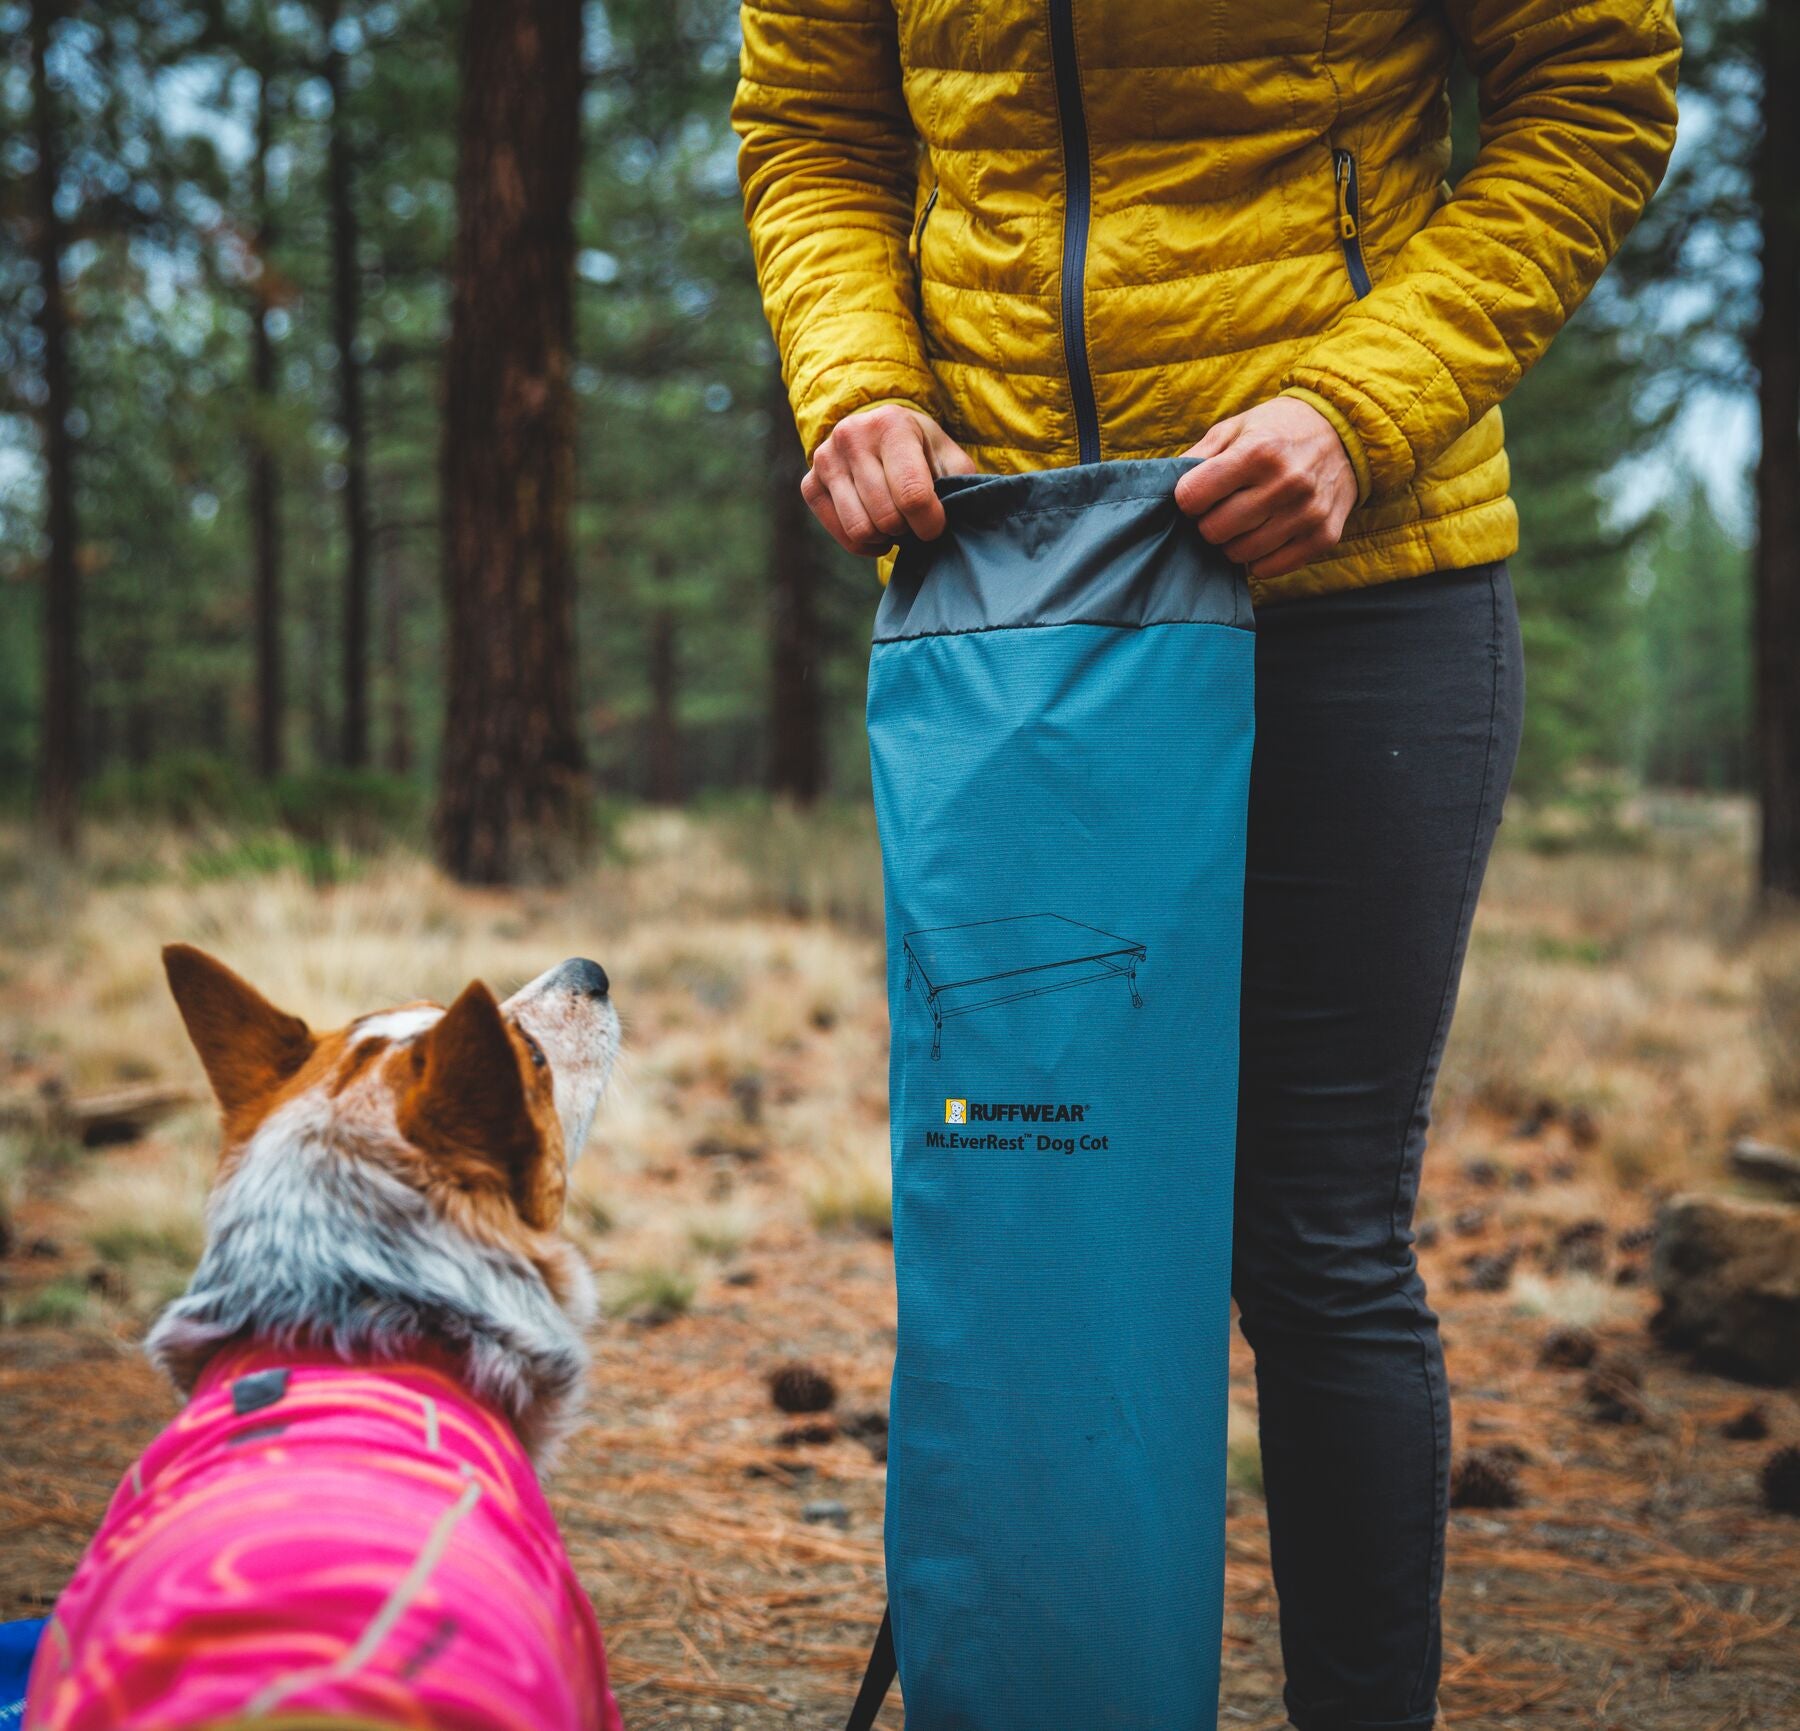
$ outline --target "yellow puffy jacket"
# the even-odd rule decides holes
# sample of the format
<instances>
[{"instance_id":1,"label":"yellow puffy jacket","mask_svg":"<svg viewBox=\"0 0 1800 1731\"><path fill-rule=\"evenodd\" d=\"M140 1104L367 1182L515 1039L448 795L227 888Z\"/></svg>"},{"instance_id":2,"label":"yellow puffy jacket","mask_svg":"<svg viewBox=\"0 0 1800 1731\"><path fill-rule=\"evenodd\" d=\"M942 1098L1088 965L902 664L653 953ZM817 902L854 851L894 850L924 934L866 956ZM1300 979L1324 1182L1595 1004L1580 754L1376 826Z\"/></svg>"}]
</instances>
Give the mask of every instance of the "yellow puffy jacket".
<instances>
[{"instance_id":1,"label":"yellow puffy jacket","mask_svg":"<svg viewBox=\"0 0 1800 1731\"><path fill-rule=\"evenodd\" d=\"M765 305L808 452L846 414L881 401L904 401L934 416L986 472L1179 453L1216 421L1283 391L1312 403L1338 430L1357 475L1361 500L1332 554L1256 589L1258 599L1354 586L1504 557L1518 536L1497 406L1589 290L1657 185L1673 142L1678 41L1671 0L746 0L734 125L741 136L740 177ZM1449 157L1446 69L1459 46L1477 76L1482 108L1480 155L1453 193L1443 182Z\"/></svg>"}]
</instances>

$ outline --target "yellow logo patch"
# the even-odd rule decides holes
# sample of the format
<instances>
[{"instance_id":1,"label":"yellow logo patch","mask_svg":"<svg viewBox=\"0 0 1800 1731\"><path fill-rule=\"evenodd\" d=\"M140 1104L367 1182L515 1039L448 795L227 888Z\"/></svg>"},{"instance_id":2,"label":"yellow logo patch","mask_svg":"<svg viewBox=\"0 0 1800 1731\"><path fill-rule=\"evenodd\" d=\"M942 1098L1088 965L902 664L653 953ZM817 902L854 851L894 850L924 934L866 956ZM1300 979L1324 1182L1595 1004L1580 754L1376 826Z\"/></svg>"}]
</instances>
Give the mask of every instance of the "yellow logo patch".
<instances>
[{"instance_id":1,"label":"yellow logo patch","mask_svg":"<svg viewBox=\"0 0 1800 1731\"><path fill-rule=\"evenodd\" d=\"M964 1098L947 1098L945 1102L945 1123L950 1124L966 1124L968 1120L968 1101Z\"/></svg>"}]
</instances>

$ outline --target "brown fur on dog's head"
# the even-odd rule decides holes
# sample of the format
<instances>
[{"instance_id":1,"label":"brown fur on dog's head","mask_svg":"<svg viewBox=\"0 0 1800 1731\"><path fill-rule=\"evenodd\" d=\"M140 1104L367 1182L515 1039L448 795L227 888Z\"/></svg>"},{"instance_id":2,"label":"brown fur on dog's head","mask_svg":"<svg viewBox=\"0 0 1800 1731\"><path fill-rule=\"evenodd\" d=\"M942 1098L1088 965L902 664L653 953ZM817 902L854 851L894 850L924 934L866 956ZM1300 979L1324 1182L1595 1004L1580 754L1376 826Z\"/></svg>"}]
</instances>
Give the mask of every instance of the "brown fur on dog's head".
<instances>
[{"instance_id":1,"label":"brown fur on dog's head","mask_svg":"<svg viewBox=\"0 0 1800 1731\"><path fill-rule=\"evenodd\" d=\"M243 979L209 954L185 945L168 945L163 954L171 989L225 1115L225 1170L259 1125L290 1098L321 1089L352 1115L359 1096L379 1091L391 1103L400 1137L386 1152L416 1187L461 1194L484 1213L512 1209L527 1226L549 1231L561 1217L567 1150L554 1099L554 1074L542 1047L516 1020L508 1020L486 984L473 981L447 1010L421 1001L315 1036L303 1021L274 1007Z\"/></svg>"},{"instance_id":2,"label":"brown fur on dog's head","mask_svg":"<svg viewBox=\"0 0 1800 1731\"><path fill-rule=\"evenodd\" d=\"M555 1330L530 1290L535 1284L560 1314L578 1324L592 1312L591 1281L559 1231L569 1159L578 1151L618 1050L618 1025L604 972L587 960L561 963L500 1004L482 982L471 983L447 1009L421 1002L374 1014L322 1035L272 1004L225 964L184 944L163 952L171 989L221 1106L225 1132L206 1255L190 1290L157 1325L151 1349L184 1386L224 1338L257 1330L281 1338L312 1334L384 1352L389 1338L448 1328L454 1345L491 1341L495 1378L513 1388L517 1410L538 1378L512 1360L538 1346L560 1360L547 1381L567 1381L566 1344L535 1337Z\"/></svg>"}]
</instances>

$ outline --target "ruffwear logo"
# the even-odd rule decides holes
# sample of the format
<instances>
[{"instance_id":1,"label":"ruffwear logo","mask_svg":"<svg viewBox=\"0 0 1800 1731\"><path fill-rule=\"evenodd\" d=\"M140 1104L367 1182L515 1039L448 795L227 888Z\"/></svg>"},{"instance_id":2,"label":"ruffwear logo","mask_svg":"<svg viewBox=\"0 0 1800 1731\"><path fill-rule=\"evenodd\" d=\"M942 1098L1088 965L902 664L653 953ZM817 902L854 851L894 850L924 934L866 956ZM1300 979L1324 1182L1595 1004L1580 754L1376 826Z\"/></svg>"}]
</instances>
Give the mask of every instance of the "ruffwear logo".
<instances>
[{"instance_id":1,"label":"ruffwear logo","mask_svg":"<svg viewBox=\"0 0 1800 1731\"><path fill-rule=\"evenodd\" d=\"M1085 1123L1089 1106L1085 1103L1049 1102L991 1102L952 1097L945 1100L945 1122L951 1124L968 1124L978 1122L1004 1122Z\"/></svg>"}]
</instances>

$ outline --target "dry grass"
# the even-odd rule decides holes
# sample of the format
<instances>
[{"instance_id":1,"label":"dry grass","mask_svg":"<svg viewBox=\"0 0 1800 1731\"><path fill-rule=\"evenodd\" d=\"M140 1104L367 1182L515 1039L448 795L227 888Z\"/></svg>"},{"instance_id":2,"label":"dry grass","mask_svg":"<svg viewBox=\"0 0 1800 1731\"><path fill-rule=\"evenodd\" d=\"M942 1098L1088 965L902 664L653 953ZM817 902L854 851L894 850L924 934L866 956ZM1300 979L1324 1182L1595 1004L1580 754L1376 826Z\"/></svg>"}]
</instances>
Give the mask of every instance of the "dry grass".
<instances>
[{"instance_id":1,"label":"dry grass","mask_svg":"<svg viewBox=\"0 0 1800 1731\"><path fill-rule=\"evenodd\" d=\"M1772 926L1757 944L1757 981L1759 988L1759 1031L1773 1099L1782 1106L1800 1111L1800 914L1779 926Z\"/></svg>"},{"instance_id":2,"label":"dry grass","mask_svg":"<svg viewBox=\"0 0 1800 1731\"><path fill-rule=\"evenodd\" d=\"M193 837L100 831L81 874L56 873L16 835L0 834L0 1100L30 1101L50 1076L80 1090L148 1077L201 1081L161 981L156 945L178 937L214 948L282 1003L321 1025L420 995L445 1000L475 975L504 990L570 953L604 961L627 1021L627 1059L571 1186L570 1228L596 1267L610 1320L598 1335L593 1425L577 1440L555 1495L573 1557L602 1609L633 1728L827 1723L849 1694L879 1590L881 1469L861 1442L783 1443L762 1379L769 1366L802 1356L832 1371L844 1413L882 1406L893 1328L879 860L866 816L735 809L709 816L643 813L624 822L610 857L565 889L510 895L457 889L407 852L367 856L327 889L290 861L231 874L228 838L206 838L207 868L192 869ZM1460 1446L1517 1443L1529 1453L1524 1510L1455 1524L1446 1720L1473 1730L1774 1725L1791 1584L1778 1533L1753 1512L1753 1476L1718 1433L1735 1393L1659 1365L1647 1390L1656 1424L1627 1434L1588 1427L1567 1376L1536 1367L1536 1342L1553 1326L1578 1325L1636 1351L1651 1302L1640 1285L1619 1285L1618 1234L1643 1224L1659 1191L1719 1181L1732 1135L1800 1140L1800 926L1751 926L1743 812L1685 804L1627 813L1603 850L1585 850L1559 830L1509 822L1492 870L1440 1086L1422 1210L1441 1230L1426 1268L1447 1323ZM113 1482L167 1406L126 1349L196 1252L214 1128L194 1111L130 1148L91 1153L0 1128L0 1213L15 1225L0 1301L0 1432L32 1440L39 1500L0 1497L0 1614L23 1614L61 1583ZM1233 1355L1227 1723L1281 1724L1249 1360L1240 1342ZM1466 1257L1512 1249L1519 1262L1504 1292L1459 1292ZM1606 1228L1605 1268L1559 1267L1558 1236L1588 1220ZM846 1503L849 1530L807 1524L803 1507L818 1496ZM1800 1403L1774 1396L1776 1421L1800 1438Z\"/></svg>"},{"instance_id":3,"label":"dry grass","mask_svg":"<svg viewBox=\"0 0 1800 1731\"><path fill-rule=\"evenodd\" d=\"M1745 828L1739 807L1683 804L1672 827L1659 830L1640 812L1630 851L1550 854L1503 844L1490 871L1437 1095L1438 1123L1453 1131L1480 1110L1521 1118L1544 1106L1584 1112L1619 1182L1672 1187L1715 1178L1724 1143L1754 1127L1779 1138L1798 1123L1800 1050L1800 938L1794 930L1752 923Z\"/></svg>"},{"instance_id":4,"label":"dry grass","mask_svg":"<svg viewBox=\"0 0 1800 1731\"><path fill-rule=\"evenodd\" d=\"M886 1136L871 1130L852 1143L818 1148L806 1161L798 1178L812 1223L823 1230L850 1228L882 1236L892 1236L891 1168Z\"/></svg>"},{"instance_id":5,"label":"dry grass","mask_svg":"<svg viewBox=\"0 0 1800 1731\"><path fill-rule=\"evenodd\" d=\"M166 1131L156 1158L134 1160L124 1156L80 1174L68 1191L68 1204L83 1240L104 1263L139 1279L155 1279L165 1297L171 1287L178 1292L204 1245L204 1207L211 1175L214 1132L209 1116L195 1113Z\"/></svg>"}]
</instances>

